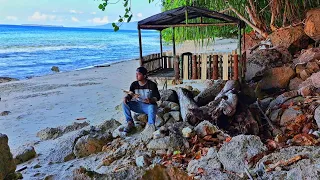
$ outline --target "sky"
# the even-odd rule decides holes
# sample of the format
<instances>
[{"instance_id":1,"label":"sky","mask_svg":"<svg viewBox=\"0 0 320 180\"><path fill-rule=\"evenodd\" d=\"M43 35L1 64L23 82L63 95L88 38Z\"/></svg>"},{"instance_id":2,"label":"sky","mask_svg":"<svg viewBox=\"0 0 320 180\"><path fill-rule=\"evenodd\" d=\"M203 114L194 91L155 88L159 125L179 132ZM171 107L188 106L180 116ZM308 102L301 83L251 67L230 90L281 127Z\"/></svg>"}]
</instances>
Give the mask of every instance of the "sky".
<instances>
[{"instance_id":1,"label":"sky","mask_svg":"<svg viewBox=\"0 0 320 180\"><path fill-rule=\"evenodd\" d=\"M0 0L0 24L12 24L16 25L25 24L57 25L61 25L67 27L96 26L114 22L118 20L120 15L124 15L125 9L123 6L123 0L111 0L108 2L118 2L107 7L105 11L101 11L97 6L104 1L100 0ZM148 4L148 0L132 0L132 7L133 17L131 21L138 21L155 14L161 12L161 0Z\"/></svg>"}]
</instances>

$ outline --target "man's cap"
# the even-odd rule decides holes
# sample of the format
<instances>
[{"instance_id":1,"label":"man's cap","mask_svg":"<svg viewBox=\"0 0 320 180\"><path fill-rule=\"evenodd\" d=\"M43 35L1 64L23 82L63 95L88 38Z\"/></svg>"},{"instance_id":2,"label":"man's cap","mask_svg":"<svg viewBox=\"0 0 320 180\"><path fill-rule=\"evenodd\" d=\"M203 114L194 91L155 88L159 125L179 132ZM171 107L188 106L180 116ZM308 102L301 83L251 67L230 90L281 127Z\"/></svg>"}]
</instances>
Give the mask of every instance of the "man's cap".
<instances>
[{"instance_id":1,"label":"man's cap","mask_svg":"<svg viewBox=\"0 0 320 180\"><path fill-rule=\"evenodd\" d=\"M147 69L144 67L139 67L139 69L138 67L136 71L139 72L144 75L147 75Z\"/></svg>"}]
</instances>

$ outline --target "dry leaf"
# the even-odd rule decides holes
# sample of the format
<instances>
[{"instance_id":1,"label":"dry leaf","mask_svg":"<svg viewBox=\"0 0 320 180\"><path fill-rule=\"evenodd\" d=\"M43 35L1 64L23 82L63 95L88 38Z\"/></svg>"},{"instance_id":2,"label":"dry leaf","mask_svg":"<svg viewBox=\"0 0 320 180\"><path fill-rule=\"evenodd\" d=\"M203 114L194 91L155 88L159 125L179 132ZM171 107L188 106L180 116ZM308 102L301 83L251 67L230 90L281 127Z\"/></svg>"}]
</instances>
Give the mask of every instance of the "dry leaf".
<instances>
[{"instance_id":1,"label":"dry leaf","mask_svg":"<svg viewBox=\"0 0 320 180\"><path fill-rule=\"evenodd\" d=\"M202 168L198 168L197 174L203 174L204 173L204 169Z\"/></svg>"},{"instance_id":2,"label":"dry leaf","mask_svg":"<svg viewBox=\"0 0 320 180\"><path fill-rule=\"evenodd\" d=\"M201 158L201 151L199 151L196 153L195 154L194 160L195 159L197 160Z\"/></svg>"},{"instance_id":3,"label":"dry leaf","mask_svg":"<svg viewBox=\"0 0 320 180\"><path fill-rule=\"evenodd\" d=\"M319 141L312 136L314 135L306 134L299 134L295 136L294 136L293 140L294 144L303 146L307 146L316 145L318 142Z\"/></svg>"},{"instance_id":4,"label":"dry leaf","mask_svg":"<svg viewBox=\"0 0 320 180\"><path fill-rule=\"evenodd\" d=\"M228 142L230 142L232 138L231 137L227 137L225 141Z\"/></svg>"}]
</instances>

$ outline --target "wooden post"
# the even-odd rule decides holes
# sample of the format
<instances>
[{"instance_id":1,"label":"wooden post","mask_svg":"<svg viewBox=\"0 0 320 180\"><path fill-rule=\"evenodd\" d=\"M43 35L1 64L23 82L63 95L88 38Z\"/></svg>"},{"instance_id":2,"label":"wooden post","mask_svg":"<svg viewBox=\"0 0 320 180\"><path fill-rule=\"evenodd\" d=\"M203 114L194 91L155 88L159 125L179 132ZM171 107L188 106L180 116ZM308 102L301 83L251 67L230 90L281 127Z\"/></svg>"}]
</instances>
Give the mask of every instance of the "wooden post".
<instances>
[{"instance_id":1,"label":"wooden post","mask_svg":"<svg viewBox=\"0 0 320 180\"><path fill-rule=\"evenodd\" d=\"M173 43L173 56L175 57L176 56L176 52L175 41L175 29L173 26L172 30L173 29L172 39Z\"/></svg>"},{"instance_id":2,"label":"wooden post","mask_svg":"<svg viewBox=\"0 0 320 180\"><path fill-rule=\"evenodd\" d=\"M189 64L188 59L189 61L188 56L189 55L185 55L182 57L183 59L182 58L183 62L182 64L183 66L182 70L183 68L183 78L184 80L188 80L189 78Z\"/></svg>"},{"instance_id":3,"label":"wooden post","mask_svg":"<svg viewBox=\"0 0 320 180\"><path fill-rule=\"evenodd\" d=\"M142 50L142 41L141 34L141 30L142 29L138 28L139 38L139 45L140 59L140 65L141 67L143 63Z\"/></svg>"},{"instance_id":4,"label":"wooden post","mask_svg":"<svg viewBox=\"0 0 320 180\"><path fill-rule=\"evenodd\" d=\"M197 79L197 57L198 56L194 55L192 57L192 79Z\"/></svg>"},{"instance_id":5,"label":"wooden post","mask_svg":"<svg viewBox=\"0 0 320 180\"><path fill-rule=\"evenodd\" d=\"M207 54L201 54L201 80L206 80L207 78Z\"/></svg>"},{"instance_id":6,"label":"wooden post","mask_svg":"<svg viewBox=\"0 0 320 180\"><path fill-rule=\"evenodd\" d=\"M223 54L223 63L222 68L223 66L223 73L222 71L223 74L222 79L225 80L229 80L228 73L228 54Z\"/></svg>"},{"instance_id":7,"label":"wooden post","mask_svg":"<svg viewBox=\"0 0 320 180\"><path fill-rule=\"evenodd\" d=\"M163 53L162 38L162 31L160 31L160 52L161 64L164 66L161 68L167 68L166 65L165 59L163 57Z\"/></svg>"},{"instance_id":8,"label":"wooden post","mask_svg":"<svg viewBox=\"0 0 320 180\"><path fill-rule=\"evenodd\" d=\"M212 78L213 80L217 80L218 78L218 55L212 55L213 63L213 69Z\"/></svg>"},{"instance_id":9,"label":"wooden post","mask_svg":"<svg viewBox=\"0 0 320 180\"><path fill-rule=\"evenodd\" d=\"M239 73L238 68L238 63L239 63L238 59L238 55L236 54L233 55L234 60L233 65L234 65L233 69L234 71L234 75L233 80L238 80L238 76L239 78L238 73Z\"/></svg>"},{"instance_id":10,"label":"wooden post","mask_svg":"<svg viewBox=\"0 0 320 180\"><path fill-rule=\"evenodd\" d=\"M176 82L180 79L180 75L179 60L179 56L175 56L173 57L174 59L174 64L175 78Z\"/></svg>"}]
</instances>

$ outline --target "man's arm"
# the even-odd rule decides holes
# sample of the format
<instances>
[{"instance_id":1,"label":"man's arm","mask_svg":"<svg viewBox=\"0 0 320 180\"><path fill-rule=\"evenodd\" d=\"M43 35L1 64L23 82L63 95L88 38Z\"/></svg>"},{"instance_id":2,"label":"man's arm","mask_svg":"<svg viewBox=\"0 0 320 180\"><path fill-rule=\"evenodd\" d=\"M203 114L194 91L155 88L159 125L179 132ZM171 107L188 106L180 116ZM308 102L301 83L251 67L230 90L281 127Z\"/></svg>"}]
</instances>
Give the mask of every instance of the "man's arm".
<instances>
[{"instance_id":1,"label":"man's arm","mask_svg":"<svg viewBox=\"0 0 320 180\"><path fill-rule=\"evenodd\" d=\"M156 103L159 99L160 101L160 94L157 86L156 83L152 83L152 88L151 86L152 93L151 98L152 96L151 101L151 103Z\"/></svg>"}]
</instances>

